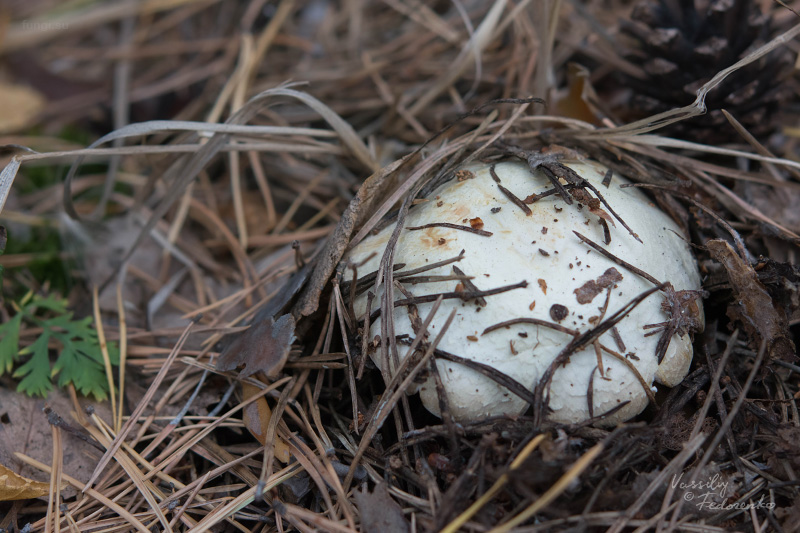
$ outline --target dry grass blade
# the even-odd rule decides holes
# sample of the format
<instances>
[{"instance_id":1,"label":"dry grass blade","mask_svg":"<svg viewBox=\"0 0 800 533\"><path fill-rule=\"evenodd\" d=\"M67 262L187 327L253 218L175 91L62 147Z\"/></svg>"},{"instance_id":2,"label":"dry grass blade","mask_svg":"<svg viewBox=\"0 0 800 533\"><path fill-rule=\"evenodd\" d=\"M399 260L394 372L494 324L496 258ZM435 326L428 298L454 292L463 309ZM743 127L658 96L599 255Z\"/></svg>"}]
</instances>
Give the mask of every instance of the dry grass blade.
<instances>
[{"instance_id":1,"label":"dry grass blade","mask_svg":"<svg viewBox=\"0 0 800 533\"><path fill-rule=\"evenodd\" d=\"M279 96L290 97L301 101L320 115L337 132L344 143L364 166L373 172L379 169L368 149L352 127L330 108L309 94L286 87L279 87L265 91L251 101L250 106L264 98Z\"/></svg>"},{"instance_id":2,"label":"dry grass blade","mask_svg":"<svg viewBox=\"0 0 800 533\"><path fill-rule=\"evenodd\" d=\"M62 467L63 455L61 433L60 428L55 425L51 425L53 451L52 468L50 474L50 491L46 517L45 518L45 529L46 533L50 533L51 531L60 532L60 488L62 485L62 480L63 472Z\"/></svg>"},{"instance_id":3,"label":"dry grass blade","mask_svg":"<svg viewBox=\"0 0 800 533\"><path fill-rule=\"evenodd\" d=\"M789 167L796 169L800 168L800 163L788 159L754 153L743 150L737 150L728 148L712 146L688 141L655 135L635 135L615 137L613 142L630 143L637 145L675 148L696 151L711 154L725 155L733 157L738 157L756 161Z\"/></svg>"},{"instance_id":4,"label":"dry grass blade","mask_svg":"<svg viewBox=\"0 0 800 533\"><path fill-rule=\"evenodd\" d=\"M482 22L463 49L459 56L443 76L436 80L435 84L421 96L409 107L408 111L411 116L415 116L431 104L436 97L447 89L480 54L480 53L488 44L506 4L506 0L495 0Z\"/></svg>"},{"instance_id":5,"label":"dry grass blade","mask_svg":"<svg viewBox=\"0 0 800 533\"><path fill-rule=\"evenodd\" d=\"M29 21L14 25L5 37L3 44L4 51L12 51L43 43L61 36L65 33L92 29L102 24L126 18L137 14L146 15L152 15L161 11L173 9L181 5L193 2L195 0L172 0L168 2L154 0L143 3L135 1L125 1L111 5L100 5L82 9L77 9L63 13L54 19L48 15L41 20ZM42 31L31 32L28 25L42 28Z\"/></svg>"},{"instance_id":6,"label":"dry grass blade","mask_svg":"<svg viewBox=\"0 0 800 533\"><path fill-rule=\"evenodd\" d=\"M92 294L93 306L93 311L97 334L104 366L105 373L109 390L109 394L111 407L111 411L113 418L112 425L117 428L121 422L116 416L117 411L116 396L116 388L114 382L113 372L105 336L105 333L100 313L97 287L94 287Z\"/></svg>"},{"instance_id":7,"label":"dry grass blade","mask_svg":"<svg viewBox=\"0 0 800 533\"><path fill-rule=\"evenodd\" d=\"M125 398L125 384L127 356L128 351L127 346L128 340L126 318L122 296L122 288L121 284L117 284L116 288L117 306L117 314L119 322L119 393L120 399ZM119 434L121 430L122 424L124 405L120 400L119 409L115 416L114 433Z\"/></svg>"},{"instance_id":8,"label":"dry grass blade","mask_svg":"<svg viewBox=\"0 0 800 533\"><path fill-rule=\"evenodd\" d=\"M11 189L12 185L21 165L21 160L15 156L11 160L3 169L0 173L0 214L2 212Z\"/></svg>"}]
</instances>

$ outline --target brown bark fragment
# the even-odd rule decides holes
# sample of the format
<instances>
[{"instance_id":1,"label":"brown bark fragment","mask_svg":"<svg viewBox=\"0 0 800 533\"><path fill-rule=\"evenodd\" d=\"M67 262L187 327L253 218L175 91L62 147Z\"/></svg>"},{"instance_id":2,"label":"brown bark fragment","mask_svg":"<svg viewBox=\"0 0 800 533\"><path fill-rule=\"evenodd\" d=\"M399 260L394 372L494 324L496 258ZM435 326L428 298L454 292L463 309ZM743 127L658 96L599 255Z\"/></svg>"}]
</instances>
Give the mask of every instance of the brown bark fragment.
<instances>
[{"instance_id":1,"label":"brown bark fragment","mask_svg":"<svg viewBox=\"0 0 800 533\"><path fill-rule=\"evenodd\" d=\"M577 303L584 304L591 303L593 299L605 289L617 282L621 281L623 277L616 268L612 267L605 271L602 275L595 280L591 280L573 291L576 295Z\"/></svg>"}]
</instances>

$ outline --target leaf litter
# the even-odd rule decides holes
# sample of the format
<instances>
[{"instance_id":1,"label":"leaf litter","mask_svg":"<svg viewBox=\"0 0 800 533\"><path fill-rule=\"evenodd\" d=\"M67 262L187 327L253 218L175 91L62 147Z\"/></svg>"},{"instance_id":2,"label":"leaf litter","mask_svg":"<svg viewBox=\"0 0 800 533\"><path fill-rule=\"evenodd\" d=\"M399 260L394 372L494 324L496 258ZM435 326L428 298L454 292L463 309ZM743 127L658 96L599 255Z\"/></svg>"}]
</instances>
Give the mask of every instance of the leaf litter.
<instances>
[{"instance_id":1,"label":"leaf litter","mask_svg":"<svg viewBox=\"0 0 800 533\"><path fill-rule=\"evenodd\" d=\"M606 16L627 17L621 2L576 4L524 2L425 4L404 1L375 4L283 1L264 11L257 2L101 4L49 12L46 3L14 8L2 54L15 55L10 75L50 98L34 119L48 136L68 124L90 129L96 141L84 149L3 152L0 209L13 185L24 187L35 167L71 163L65 184L27 193L1 216L22 221L27 213L59 220L59 203L71 218L57 223L69 235L122 237L117 221L128 220L126 243L103 272L78 282L70 304L87 301L92 286L106 285L101 308L105 337L119 344L126 364L110 378L127 384L118 411L64 407L30 438L61 445L51 457L30 457L18 446L11 461L70 485L79 495L48 489L48 512L36 500L1 504L0 529L150 530L387 531L622 529L790 530L797 513L796 445L800 311L797 227L785 200L799 189L793 130L721 147L661 136L659 128L704 112L704 98L730 74L790 41L800 30L785 10L779 35L701 85L692 104L629 124L603 111L604 99L621 99L601 79L616 68L631 69L611 54L581 78L581 90L565 91L577 41L608 38ZM532 391L508 378L503 383L533 404L526 414L463 425L433 418L404 389L436 359L469 362L439 350L418 315L416 338L395 338L390 319L377 339L364 335L374 317L352 317L350 295L385 287L381 310L391 317L393 289L437 280L393 263L391 246L377 272L339 275L344 252L392 216L402 221L417 194L458 173L460 165L479 157L493 161L509 145L531 154L567 148L566 157L592 157L647 188L653 200L682 221L704 275L706 331L696 333L693 372L682 385L653 395L653 405L638 418L611 431L586 425L556 427L546 419L546 383ZM582 203L605 221L611 239L619 221L599 190L585 191L579 177L562 176L556 159L535 163L551 167L552 194ZM672 480L703 482L717 474L735 488L717 513L698 512ZM48 295L24 269L30 258L7 252L2 325L10 323L9 284ZM499 288L454 269L463 289L439 296L488 301ZM400 375L384 376L366 360L370 350L410 354ZM561 359L615 325L614 315L573 336ZM35 331L20 329L20 343L41 358L55 348ZM94 475L79 477L68 470L75 450L85 450ZM689 329L677 294L672 320L655 328ZM40 146L17 131L4 135L3 146ZM575 297L593 300L616 278L611 275ZM618 258L621 275L643 275L630 269L636 258ZM138 33L103 31L123 22L137 26ZM420 300L408 295L400 302L411 314ZM67 57L60 72L47 72L53 58ZM531 107L530 94L557 105ZM64 94L43 91L57 77ZM776 117L775 132L795 116ZM94 443L91 447L67 429L72 427ZM5 375L0 383L5 392L16 385Z\"/></svg>"}]
</instances>

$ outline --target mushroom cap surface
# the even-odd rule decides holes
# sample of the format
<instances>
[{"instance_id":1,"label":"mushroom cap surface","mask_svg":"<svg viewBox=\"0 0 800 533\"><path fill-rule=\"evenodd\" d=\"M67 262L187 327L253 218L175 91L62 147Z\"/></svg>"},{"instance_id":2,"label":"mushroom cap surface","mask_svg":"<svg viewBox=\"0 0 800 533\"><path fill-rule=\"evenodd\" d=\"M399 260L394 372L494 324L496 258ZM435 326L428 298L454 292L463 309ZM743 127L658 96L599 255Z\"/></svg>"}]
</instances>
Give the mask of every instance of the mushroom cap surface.
<instances>
[{"instance_id":1,"label":"mushroom cap surface","mask_svg":"<svg viewBox=\"0 0 800 533\"><path fill-rule=\"evenodd\" d=\"M677 290L696 290L701 287L697 266L679 227L635 187L620 188L626 181L615 174L607 187L601 183L608 170L598 163L563 160L564 164L595 186L614 211L642 240L638 242L604 206L611 241L607 245L599 214L574 199L570 206L556 193L530 204L530 216L500 188L500 184L520 200L553 188L545 175L521 162L501 162L493 165L499 184L492 177L488 163L469 166L455 179L436 188L422 204L411 207L395 251L394 263L406 265L394 273L405 290L417 297L468 289L470 283L482 291L527 281L527 286L484 297L484 306L475 300L445 299L430 326L428 339L433 340L454 308L457 315L436 348L490 366L532 391L554 359L574 337L573 332L586 332L654 285L585 244L574 234L575 230L613 254ZM666 322L663 292L654 292L600 338L601 350L591 345L571 355L566 365L556 368L549 390L548 420L575 424L629 402L601 422L608 426L638 415L648 404L647 388L655 381L672 387L686 377L692 358L691 336L675 334L660 365L655 354L659 336L644 326ZM458 421L471 422L493 416L522 414L530 404L482 373L437 356L436 365L444 386L450 411ZM395 225L391 224L358 244L344 260L358 265L359 276L376 270ZM458 280L415 283L402 279L401 273L458 256L464 250L461 260L423 273L427 276L454 276L453 265L472 278L466 285ZM415 388L427 410L440 415L434 378L428 374ZM415 338L406 305L393 308L395 335ZM521 322L485 333L491 325L525 318L549 322L553 327ZM354 300L355 317L364 318L367 303L366 289ZM433 303L417 304L420 319L426 319ZM370 325L370 338L380 334L380 316ZM373 300L371 313L380 308L383 286ZM369 355L380 366L380 347ZM400 343L397 350L402 358L408 349ZM395 288L394 300L406 297Z\"/></svg>"}]
</instances>

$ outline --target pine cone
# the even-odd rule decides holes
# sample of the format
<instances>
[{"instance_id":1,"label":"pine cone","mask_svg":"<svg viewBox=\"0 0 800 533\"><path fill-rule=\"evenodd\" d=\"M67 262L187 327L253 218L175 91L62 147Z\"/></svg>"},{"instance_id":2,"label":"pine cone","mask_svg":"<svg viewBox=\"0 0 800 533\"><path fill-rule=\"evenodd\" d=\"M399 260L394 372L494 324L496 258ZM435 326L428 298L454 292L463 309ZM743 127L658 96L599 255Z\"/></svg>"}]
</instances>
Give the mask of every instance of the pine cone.
<instances>
[{"instance_id":1,"label":"pine cone","mask_svg":"<svg viewBox=\"0 0 800 533\"><path fill-rule=\"evenodd\" d=\"M625 76L623 83L635 92L629 104L632 118L640 118L687 105L694 100L696 90L718 73L768 41L775 35L771 18L752 0L643 0L634 6L630 20L622 22L622 34L632 41L626 59L641 66L648 78L642 80ZM773 115L790 94L783 82L791 70L791 56L785 48L780 48L731 74L706 97L707 114L680 122L659 132L666 135L713 144L740 139L720 110L727 110L757 137L769 134L774 128Z\"/></svg>"}]
</instances>

